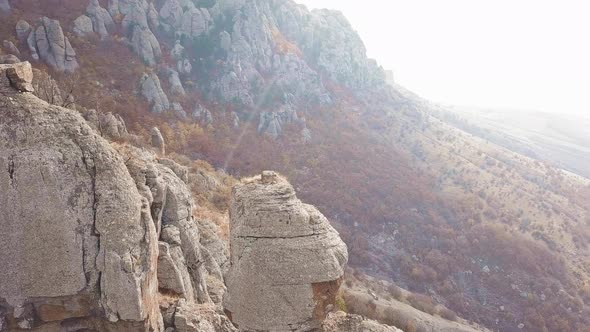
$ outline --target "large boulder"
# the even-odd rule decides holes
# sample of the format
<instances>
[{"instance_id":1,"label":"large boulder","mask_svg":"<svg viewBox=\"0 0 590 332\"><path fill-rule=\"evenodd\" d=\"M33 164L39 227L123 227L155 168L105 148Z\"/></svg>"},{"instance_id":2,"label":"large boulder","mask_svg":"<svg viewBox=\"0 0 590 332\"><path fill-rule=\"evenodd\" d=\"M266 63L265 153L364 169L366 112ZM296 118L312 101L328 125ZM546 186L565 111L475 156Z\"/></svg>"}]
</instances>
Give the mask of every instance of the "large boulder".
<instances>
[{"instance_id":1,"label":"large boulder","mask_svg":"<svg viewBox=\"0 0 590 332\"><path fill-rule=\"evenodd\" d=\"M125 161L110 144L94 132L77 112L48 104L29 93L19 93L9 84L15 80L7 75L10 71L3 67L0 73L0 163L6 171L0 173L0 252L0 316L0 321L8 322L8 330L19 328L37 328L44 331L68 330L67 324L74 324L78 330L140 331L160 329L161 318L156 300L157 232L133 179L128 172ZM21 76L24 81L32 75L30 65L16 70L26 72Z\"/></svg>"},{"instance_id":2,"label":"large boulder","mask_svg":"<svg viewBox=\"0 0 590 332\"><path fill-rule=\"evenodd\" d=\"M64 34L59 21L43 17L40 21L41 25L33 32L29 36L27 42L31 51L33 58L42 60L55 70L62 72L73 72L79 67L76 57L76 53L70 43L68 38Z\"/></svg>"},{"instance_id":3,"label":"large boulder","mask_svg":"<svg viewBox=\"0 0 590 332\"><path fill-rule=\"evenodd\" d=\"M141 94L151 105L151 111L155 113L161 113L170 108L170 104L169 100L167 96L162 89L158 76L154 73L145 73L140 80L139 85L139 89Z\"/></svg>"},{"instance_id":4,"label":"large boulder","mask_svg":"<svg viewBox=\"0 0 590 332\"><path fill-rule=\"evenodd\" d=\"M148 27L143 27L139 25L133 26L130 40L132 49L137 53L145 64L149 66L154 66L162 55L159 42L152 32Z\"/></svg>"},{"instance_id":5,"label":"large boulder","mask_svg":"<svg viewBox=\"0 0 590 332\"><path fill-rule=\"evenodd\" d=\"M91 18L93 30L103 39L107 37L109 33L114 27L114 22L110 14L106 9L101 7L98 0L91 0L89 4L86 9L86 13L90 19Z\"/></svg>"},{"instance_id":6,"label":"large boulder","mask_svg":"<svg viewBox=\"0 0 590 332\"><path fill-rule=\"evenodd\" d=\"M85 36L93 32L93 23L91 18L85 15L80 16L74 20L74 24L73 31L76 35L80 37Z\"/></svg>"},{"instance_id":7,"label":"large boulder","mask_svg":"<svg viewBox=\"0 0 590 332\"><path fill-rule=\"evenodd\" d=\"M12 54L16 56L20 56L20 52L19 50L13 42L8 40L4 40L3 43L3 47L6 52L7 50L7 53Z\"/></svg>"},{"instance_id":8,"label":"large boulder","mask_svg":"<svg viewBox=\"0 0 590 332\"><path fill-rule=\"evenodd\" d=\"M11 10L11 7L9 2L7 1L9 0L0 0L0 14L9 14Z\"/></svg>"},{"instance_id":9,"label":"large boulder","mask_svg":"<svg viewBox=\"0 0 590 332\"><path fill-rule=\"evenodd\" d=\"M28 36L31 30L31 28L30 24L26 21L21 19L17 23L15 27L16 32L18 40L21 41L25 41Z\"/></svg>"},{"instance_id":10,"label":"large boulder","mask_svg":"<svg viewBox=\"0 0 590 332\"><path fill-rule=\"evenodd\" d=\"M263 172L262 176L233 187L230 213L230 241L231 265L227 278L228 291L224 299L225 308L234 323L244 330L308 331L319 327L327 312L334 307L336 296L348 257L346 246L324 216L314 206L303 204L296 196L293 187L285 180L272 172Z\"/></svg>"}]
</instances>

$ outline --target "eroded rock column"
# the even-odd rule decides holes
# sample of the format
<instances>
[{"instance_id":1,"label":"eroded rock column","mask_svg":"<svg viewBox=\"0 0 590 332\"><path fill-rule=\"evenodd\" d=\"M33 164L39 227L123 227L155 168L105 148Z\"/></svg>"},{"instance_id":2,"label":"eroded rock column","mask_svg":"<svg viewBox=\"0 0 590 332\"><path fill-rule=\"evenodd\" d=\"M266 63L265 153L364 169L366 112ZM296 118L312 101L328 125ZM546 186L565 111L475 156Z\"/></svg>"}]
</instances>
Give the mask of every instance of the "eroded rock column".
<instances>
[{"instance_id":1,"label":"eroded rock column","mask_svg":"<svg viewBox=\"0 0 590 332\"><path fill-rule=\"evenodd\" d=\"M273 331L306 331L317 328L328 312L333 306L348 257L346 246L324 216L315 207L302 203L296 196L293 187L284 179L272 172L267 171L252 180L236 186L233 190L230 214L231 256L231 265L227 281L228 289L224 301L226 311L234 323L242 330Z\"/></svg>"}]
</instances>

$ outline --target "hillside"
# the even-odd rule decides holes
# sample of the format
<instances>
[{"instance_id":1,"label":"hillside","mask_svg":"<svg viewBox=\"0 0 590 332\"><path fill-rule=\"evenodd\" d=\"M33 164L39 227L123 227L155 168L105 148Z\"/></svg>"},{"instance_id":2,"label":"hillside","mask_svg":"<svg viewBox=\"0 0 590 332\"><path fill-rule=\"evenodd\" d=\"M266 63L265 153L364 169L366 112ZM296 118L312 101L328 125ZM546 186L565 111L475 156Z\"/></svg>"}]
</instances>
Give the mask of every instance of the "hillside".
<instances>
[{"instance_id":1,"label":"hillside","mask_svg":"<svg viewBox=\"0 0 590 332\"><path fill-rule=\"evenodd\" d=\"M556 114L532 111L493 109L485 109L461 107L445 107L446 112L439 112L439 116L447 116L447 121L452 121L465 130L477 136L536 159L549 162L559 167L583 176L587 178L590 177L590 152L588 148L590 144L590 135L582 128L587 128L590 123L590 118L577 114Z\"/></svg>"},{"instance_id":2,"label":"hillside","mask_svg":"<svg viewBox=\"0 0 590 332\"><path fill-rule=\"evenodd\" d=\"M204 160L235 177L254 175L265 169L277 170L291 181L302 199L317 206L330 220L348 245L351 265L375 277L385 279L411 291L424 294L463 317L496 331L587 331L590 306L590 185L588 180L492 143L464 132L455 123L434 117L433 106L401 88L386 85L383 70L367 56L361 39L341 13L325 10L309 10L288 0L149 1L21 0L5 2L10 4L0 23L0 38L16 46L19 59L31 61L36 68L53 76L62 93L56 92L50 79L42 80L36 94L46 100L74 108L94 109L100 114L111 112L122 116L130 132L147 139L153 126L159 126L170 152ZM6 42L2 52L17 53Z\"/></svg>"}]
</instances>

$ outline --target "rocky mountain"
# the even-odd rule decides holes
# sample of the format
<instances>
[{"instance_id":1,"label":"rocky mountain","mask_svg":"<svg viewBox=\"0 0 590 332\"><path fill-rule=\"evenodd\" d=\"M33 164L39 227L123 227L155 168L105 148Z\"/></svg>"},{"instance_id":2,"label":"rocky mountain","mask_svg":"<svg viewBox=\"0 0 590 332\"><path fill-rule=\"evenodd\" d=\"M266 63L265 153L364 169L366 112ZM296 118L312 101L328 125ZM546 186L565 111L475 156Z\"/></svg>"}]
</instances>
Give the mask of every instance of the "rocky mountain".
<instances>
[{"instance_id":1,"label":"rocky mountain","mask_svg":"<svg viewBox=\"0 0 590 332\"><path fill-rule=\"evenodd\" d=\"M138 193L126 193L133 206L115 215L131 221L127 248L108 247L112 260L128 262L126 249L132 245L132 268L120 266L133 286L135 296L158 279L167 308L162 315L165 327L194 326L201 320L171 313L200 312L212 326L224 326L228 319L219 310L224 288L247 284L251 289L286 286L271 280L246 280L252 271L231 269L240 263L224 253L224 244L211 236L195 241L190 215L196 215L198 234L220 234L238 243L232 250L263 271L272 269L246 253L253 249L262 256L275 252L244 240L273 243L278 251L309 243L303 238L258 239L253 229L232 227L257 221L228 203L230 178L258 174L265 169L275 169L288 178L303 200L312 203L327 216L348 247L349 263L359 275L349 294L375 289L367 280L378 278L393 285L379 292L397 294L397 287L405 289L397 302L349 295L349 315L331 314L332 323L323 322L323 328L373 328L355 313L408 329L442 327L434 314L463 323L461 317L499 331L585 331L589 325L590 188L588 180L473 136L457 128L457 124L438 116L433 106L399 86L385 84L383 70L367 56L361 39L341 13L325 10L310 10L289 0L18 0L0 0L1 62L31 61L35 80L15 80L18 89L33 92L47 103L71 108L63 114L81 114L91 133L114 141L115 158L104 167L128 173ZM288 322L301 326L312 320L314 327L322 326L309 309L315 284L323 284L320 291L333 292L326 284L341 278L342 249L317 259L331 261L332 270L314 276L296 270L299 264L283 266L300 275L290 280L308 294L297 299L308 306L283 321L256 322L249 313L266 308L247 294L229 296L225 303L234 323L267 328ZM304 215L324 226L324 220L299 202L282 180L263 186L262 178L242 185L234 198L258 208L252 196L299 209L282 211L299 221ZM104 314L77 320L101 324L126 324L116 295L101 295L110 288L85 286L59 298L93 293L92 307ZM141 219L148 209L156 232L157 265L175 273L153 276L153 248L147 244L144 223L136 220L138 199ZM188 209L189 193L179 188L170 204L179 207L163 213L162 186L182 187L184 183L198 204ZM8 106L12 100L24 110L38 102L28 93L16 94L5 85ZM23 137L48 144L71 129L43 134L42 125ZM150 324L152 306L141 298L134 310L141 324ZM339 247L329 227L321 226L320 244ZM95 241L97 231L80 216L80 228L89 229L79 238ZM48 297L34 298L31 323L39 324L38 308ZM182 156L174 160L190 169L187 173L164 156ZM7 142L15 152L27 140ZM98 261L99 280L108 264ZM334 306L343 308L347 301L335 299ZM60 220L69 209L56 208ZM140 149L147 141L154 145L146 152ZM386 307L399 302L393 315ZM31 186L40 179L32 170ZM54 126L72 123L58 118ZM201 257L210 263L194 267ZM198 250L184 242L202 243ZM426 316L417 314L407 306L426 312ZM42 199L36 205L55 206ZM200 220L217 220L207 227ZM17 198L4 206L18 206ZM9 318L11 329L18 319ZM147 263L134 266L138 258ZM93 175L83 180L92 184ZM93 284L89 275L84 285ZM76 268L70 274L88 270Z\"/></svg>"},{"instance_id":2,"label":"rocky mountain","mask_svg":"<svg viewBox=\"0 0 590 332\"><path fill-rule=\"evenodd\" d=\"M209 331L228 332L240 329L305 331L313 329L332 331L334 324L354 324L348 331L365 331L364 324L369 324L374 331L396 330L370 321L359 325L357 316L328 318L325 329L320 326L327 314L333 310L347 259L347 249L337 233L317 209L298 200L291 185L273 172L267 172L234 187L230 220L230 253L219 225L207 219L196 219L196 198L188 187L202 188L220 186L217 179L224 176L204 169L191 169L165 157L161 140L152 136L152 146L137 147L139 138L125 133L118 137L120 143L110 142L93 128L96 124L85 120L79 112L48 104L32 94L33 71L28 61L9 65L0 65L0 163L4 166L0 178L1 247L0 298L0 331Z\"/></svg>"}]
</instances>

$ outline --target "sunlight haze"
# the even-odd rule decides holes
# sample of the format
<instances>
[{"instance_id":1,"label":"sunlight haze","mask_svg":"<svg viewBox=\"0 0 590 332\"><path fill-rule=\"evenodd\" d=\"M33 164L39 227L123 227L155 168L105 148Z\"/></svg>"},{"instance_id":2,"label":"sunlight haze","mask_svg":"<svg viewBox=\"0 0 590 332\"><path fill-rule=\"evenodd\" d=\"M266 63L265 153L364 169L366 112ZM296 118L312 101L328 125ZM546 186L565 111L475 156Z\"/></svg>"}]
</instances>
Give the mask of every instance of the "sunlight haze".
<instances>
[{"instance_id":1,"label":"sunlight haze","mask_svg":"<svg viewBox=\"0 0 590 332\"><path fill-rule=\"evenodd\" d=\"M587 15L590 4L586 1L524 1L434 0L400 1L367 0L363 1L337 0L297 0L311 8L326 8L341 10L361 36L367 48L369 56L375 58L384 68L393 70L396 82L432 101L456 105L535 110L564 113L588 114L590 110L590 44L587 39L590 25Z\"/></svg>"}]
</instances>

